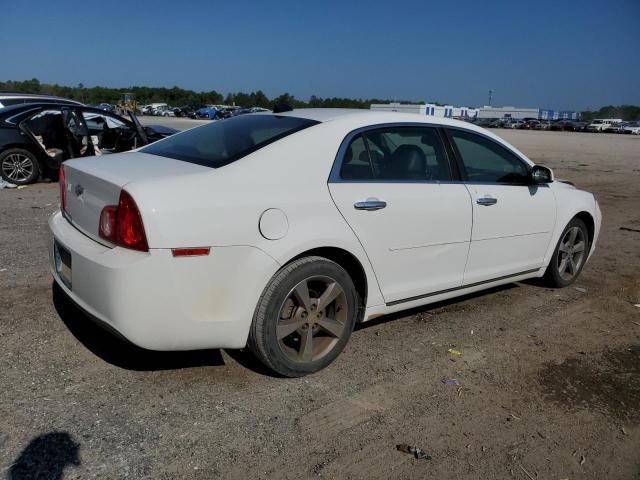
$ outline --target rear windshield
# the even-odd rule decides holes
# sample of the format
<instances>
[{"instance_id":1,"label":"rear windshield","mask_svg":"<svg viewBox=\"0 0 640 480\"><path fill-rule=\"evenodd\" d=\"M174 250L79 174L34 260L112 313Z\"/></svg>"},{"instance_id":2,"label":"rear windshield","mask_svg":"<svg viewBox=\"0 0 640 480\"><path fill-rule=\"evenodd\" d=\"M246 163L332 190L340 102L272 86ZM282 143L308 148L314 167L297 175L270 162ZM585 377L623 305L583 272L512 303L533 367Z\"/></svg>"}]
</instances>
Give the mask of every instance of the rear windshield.
<instances>
[{"instance_id":1,"label":"rear windshield","mask_svg":"<svg viewBox=\"0 0 640 480\"><path fill-rule=\"evenodd\" d=\"M252 114L230 118L186 131L144 148L142 152L166 157L200 165L216 168L229 164L267 145L287 136L318 123L317 121L287 116Z\"/></svg>"}]
</instances>

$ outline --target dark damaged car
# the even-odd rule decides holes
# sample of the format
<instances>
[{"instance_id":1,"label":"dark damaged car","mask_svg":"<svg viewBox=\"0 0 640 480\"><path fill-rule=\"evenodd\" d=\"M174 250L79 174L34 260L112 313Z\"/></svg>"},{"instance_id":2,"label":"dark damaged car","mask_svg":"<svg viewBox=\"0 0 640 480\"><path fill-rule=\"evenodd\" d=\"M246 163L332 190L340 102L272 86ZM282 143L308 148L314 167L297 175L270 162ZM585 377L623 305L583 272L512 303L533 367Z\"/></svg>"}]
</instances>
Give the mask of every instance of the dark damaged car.
<instances>
[{"instance_id":1,"label":"dark damaged car","mask_svg":"<svg viewBox=\"0 0 640 480\"><path fill-rule=\"evenodd\" d=\"M0 172L3 179L14 184L21 185L36 182L41 175L55 177L62 162L68 159L123 152L137 148L174 134L178 130L158 125L142 126L133 113L127 118L96 108L82 106L75 103L59 102L61 103L33 103L16 105L0 109Z\"/></svg>"}]
</instances>

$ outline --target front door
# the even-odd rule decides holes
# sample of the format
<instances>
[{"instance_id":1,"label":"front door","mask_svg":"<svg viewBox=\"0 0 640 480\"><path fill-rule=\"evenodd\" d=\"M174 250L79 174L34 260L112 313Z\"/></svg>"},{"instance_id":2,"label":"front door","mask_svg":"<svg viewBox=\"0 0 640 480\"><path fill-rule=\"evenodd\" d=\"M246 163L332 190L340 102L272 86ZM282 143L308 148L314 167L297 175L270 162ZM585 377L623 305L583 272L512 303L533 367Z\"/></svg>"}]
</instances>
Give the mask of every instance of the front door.
<instances>
[{"instance_id":1,"label":"front door","mask_svg":"<svg viewBox=\"0 0 640 480\"><path fill-rule=\"evenodd\" d=\"M404 126L374 129L353 136L342 156L339 170L332 174L329 187L334 202L362 244L372 264L386 303L398 303L461 285L468 252L471 230L471 204L469 194L463 183L451 183L452 173L438 130L430 127Z\"/></svg>"},{"instance_id":2,"label":"front door","mask_svg":"<svg viewBox=\"0 0 640 480\"><path fill-rule=\"evenodd\" d=\"M532 185L529 179L530 166L516 154L492 139L466 130L450 129L448 133L452 145L460 161L466 186L472 198L473 212L473 227L470 250L464 277L465 285L536 270L544 265L544 258L555 223L556 212L555 197L548 185Z\"/></svg>"}]
</instances>

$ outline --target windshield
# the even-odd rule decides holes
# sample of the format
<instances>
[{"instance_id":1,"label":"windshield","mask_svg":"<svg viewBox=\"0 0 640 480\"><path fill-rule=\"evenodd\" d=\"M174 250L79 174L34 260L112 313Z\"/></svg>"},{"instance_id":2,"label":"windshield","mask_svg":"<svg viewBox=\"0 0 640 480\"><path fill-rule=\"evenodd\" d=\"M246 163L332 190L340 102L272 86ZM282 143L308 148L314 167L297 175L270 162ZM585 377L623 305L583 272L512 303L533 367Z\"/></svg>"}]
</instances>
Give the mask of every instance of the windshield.
<instances>
[{"instance_id":1,"label":"windshield","mask_svg":"<svg viewBox=\"0 0 640 480\"><path fill-rule=\"evenodd\" d=\"M214 168L218 168L233 162L269 144L294 133L319 123L317 121L287 116L269 115L245 115L228 119L192 129L149 146L141 150L143 152Z\"/></svg>"}]
</instances>

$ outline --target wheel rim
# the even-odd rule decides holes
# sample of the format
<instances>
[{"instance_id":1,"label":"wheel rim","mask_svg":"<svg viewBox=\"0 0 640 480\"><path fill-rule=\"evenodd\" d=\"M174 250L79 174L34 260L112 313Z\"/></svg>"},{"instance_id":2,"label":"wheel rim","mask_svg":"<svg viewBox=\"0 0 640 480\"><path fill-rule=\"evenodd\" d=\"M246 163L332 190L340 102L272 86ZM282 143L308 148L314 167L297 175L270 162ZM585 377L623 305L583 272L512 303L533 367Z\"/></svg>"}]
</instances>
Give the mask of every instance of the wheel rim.
<instances>
[{"instance_id":1,"label":"wheel rim","mask_svg":"<svg viewBox=\"0 0 640 480\"><path fill-rule=\"evenodd\" d=\"M26 155L18 153L14 153L7 156L2 163L2 170L7 179L20 182L21 181L27 181L32 176L34 169L33 161Z\"/></svg>"},{"instance_id":2,"label":"wheel rim","mask_svg":"<svg viewBox=\"0 0 640 480\"><path fill-rule=\"evenodd\" d=\"M292 361L298 363L307 363L319 360L329 354L346 332L346 325L349 314L347 300L344 290L336 280L327 276L312 276L298 283L289 293L280 307L278 320L276 326L276 334L281 351Z\"/></svg>"},{"instance_id":3,"label":"wheel rim","mask_svg":"<svg viewBox=\"0 0 640 480\"><path fill-rule=\"evenodd\" d=\"M577 274L584 260L586 251L586 245L585 236L583 230L578 227L571 227L564 235L560 242L557 263L558 272L561 278L566 281L572 280Z\"/></svg>"}]
</instances>

